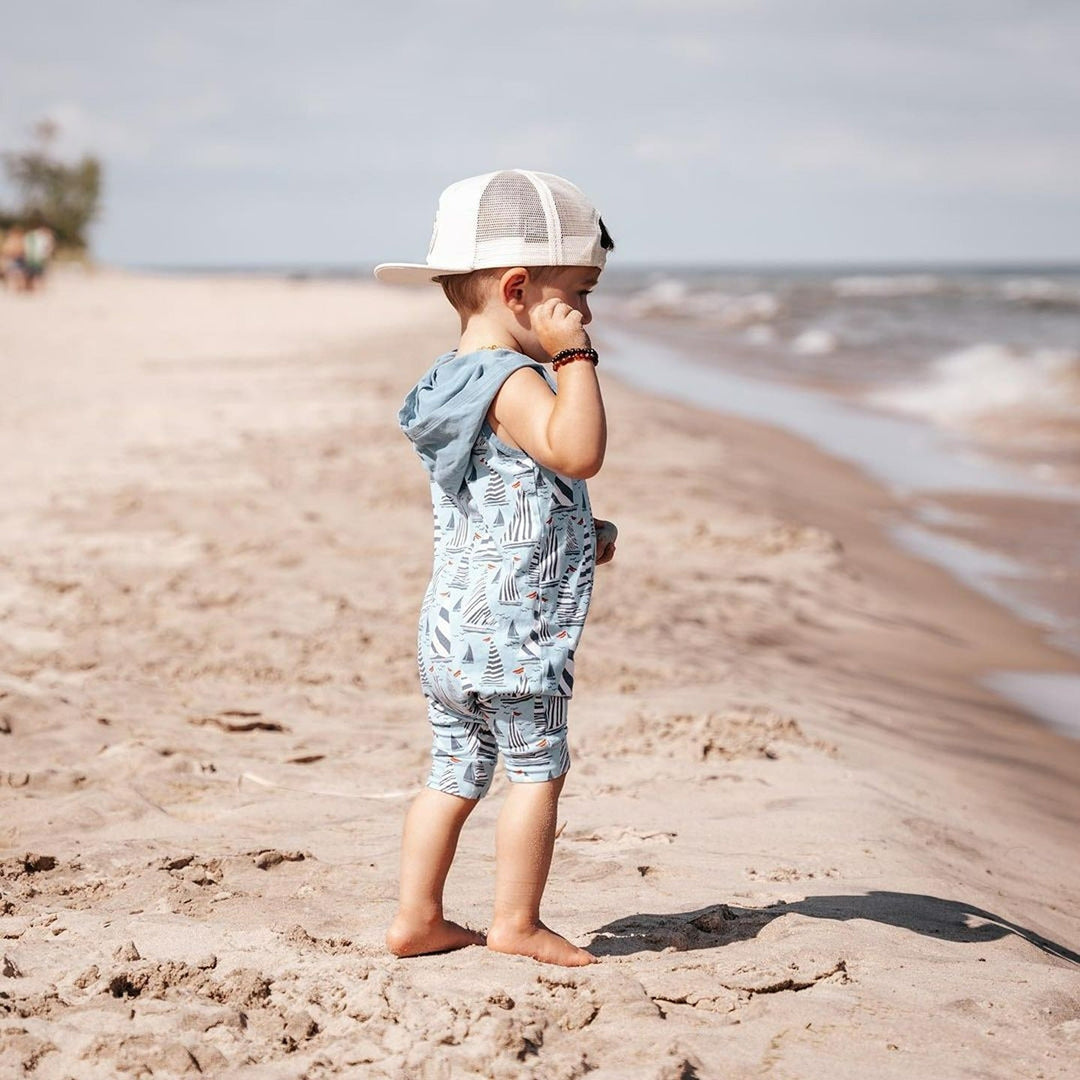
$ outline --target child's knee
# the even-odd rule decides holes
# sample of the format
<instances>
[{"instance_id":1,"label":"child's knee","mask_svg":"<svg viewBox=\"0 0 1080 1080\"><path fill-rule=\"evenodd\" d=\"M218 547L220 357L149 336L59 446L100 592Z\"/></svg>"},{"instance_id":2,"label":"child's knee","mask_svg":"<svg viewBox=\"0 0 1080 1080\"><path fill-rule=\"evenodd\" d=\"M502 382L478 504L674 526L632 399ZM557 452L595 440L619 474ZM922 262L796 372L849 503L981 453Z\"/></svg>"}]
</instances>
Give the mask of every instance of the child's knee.
<instances>
[{"instance_id":1,"label":"child's knee","mask_svg":"<svg viewBox=\"0 0 1080 1080\"><path fill-rule=\"evenodd\" d=\"M531 699L503 699L496 713L496 730L508 778L514 782L543 782L557 779L565 774L571 765L567 740L567 698L557 695L541 695Z\"/></svg>"},{"instance_id":2,"label":"child's knee","mask_svg":"<svg viewBox=\"0 0 1080 1080\"><path fill-rule=\"evenodd\" d=\"M485 797L489 790L494 776L494 762L466 762L442 760L435 759L426 786L431 789L472 801L477 801Z\"/></svg>"},{"instance_id":3,"label":"child's knee","mask_svg":"<svg viewBox=\"0 0 1080 1080\"><path fill-rule=\"evenodd\" d=\"M482 723L471 717L449 711L436 701L429 701L429 718L432 730L432 764L426 787L471 800L483 799L491 786L497 761L498 748L494 737Z\"/></svg>"},{"instance_id":4,"label":"child's knee","mask_svg":"<svg viewBox=\"0 0 1080 1080\"><path fill-rule=\"evenodd\" d=\"M432 764L427 786L446 793L476 800L483 798L491 786L499 753L492 739L490 746L474 732L453 734L436 730L433 737L432 750Z\"/></svg>"},{"instance_id":5,"label":"child's knee","mask_svg":"<svg viewBox=\"0 0 1080 1080\"><path fill-rule=\"evenodd\" d=\"M557 780L565 776L570 767L570 757L566 737L566 728L543 735L535 745L520 751L504 751L504 764L508 779L513 782L534 783Z\"/></svg>"}]
</instances>

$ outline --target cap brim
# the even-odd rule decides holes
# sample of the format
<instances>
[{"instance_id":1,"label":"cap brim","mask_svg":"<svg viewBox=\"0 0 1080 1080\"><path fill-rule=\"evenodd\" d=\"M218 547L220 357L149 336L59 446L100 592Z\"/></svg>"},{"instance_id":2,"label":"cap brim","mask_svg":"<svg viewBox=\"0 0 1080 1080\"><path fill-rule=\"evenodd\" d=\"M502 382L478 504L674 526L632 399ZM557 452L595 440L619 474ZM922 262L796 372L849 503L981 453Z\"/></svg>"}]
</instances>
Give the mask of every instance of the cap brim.
<instances>
[{"instance_id":1,"label":"cap brim","mask_svg":"<svg viewBox=\"0 0 1080 1080\"><path fill-rule=\"evenodd\" d=\"M420 285L433 283L438 276L470 273L470 269L452 268L437 268L425 264L403 263L386 263L377 265L374 270L375 277L384 283L406 285Z\"/></svg>"}]
</instances>

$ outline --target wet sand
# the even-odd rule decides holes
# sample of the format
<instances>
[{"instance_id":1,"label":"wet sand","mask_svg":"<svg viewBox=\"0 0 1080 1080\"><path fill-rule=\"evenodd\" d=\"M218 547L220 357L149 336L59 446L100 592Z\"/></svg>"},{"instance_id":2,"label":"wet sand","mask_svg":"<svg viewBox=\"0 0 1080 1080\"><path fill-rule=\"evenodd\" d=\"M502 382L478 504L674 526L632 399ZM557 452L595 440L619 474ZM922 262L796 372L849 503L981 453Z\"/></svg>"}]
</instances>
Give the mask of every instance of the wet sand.
<instances>
[{"instance_id":1,"label":"wet sand","mask_svg":"<svg viewBox=\"0 0 1080 1080\"><path fill-rule=\"evenodd\" d=\"M0 533L0 1072L46 1078L195 1075L222 1077L749 1077L1070 1076L1080 1041L1076 842L1080 744L1041 726L976 681L989 668L1066 672L1073 662L1004 610L887 541L893 498L860 472L771 427L670 404L606 382L612 437L606 468L590 485L596 513L620 524L618 557L601 571L570 712L574 766L565 791L546 918L602 962L573 972L473 948L451 955L396 961L381 946L394 907L401 814L426 772L427 730L414 672L415 617L430 565L430 512L424 473L395 424L396 407L418 373L452 342L454 321L440 296L345 283L150 278L105 273L58 278L41 297L0 296L0 479L7 497ZM467 825L448 889L448 914L484 927L492 894L493 826L504 778Z\"/></svg>"}]
</instances>

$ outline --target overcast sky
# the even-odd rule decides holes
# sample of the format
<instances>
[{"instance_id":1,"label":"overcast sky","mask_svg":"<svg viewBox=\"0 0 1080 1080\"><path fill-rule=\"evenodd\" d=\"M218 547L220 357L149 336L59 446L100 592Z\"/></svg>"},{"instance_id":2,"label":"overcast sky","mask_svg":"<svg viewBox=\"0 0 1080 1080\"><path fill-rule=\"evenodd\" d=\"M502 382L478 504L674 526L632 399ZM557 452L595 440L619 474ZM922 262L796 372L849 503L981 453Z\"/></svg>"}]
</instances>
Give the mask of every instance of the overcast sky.
<instances>
[{"instance_id":1,"label":"overcast sky","mask_svg":"<svg viewBox=\"0 0 1080 1080\"><path fill-rule=\"evenodd\" d=\"M7 7L0 44L0 149L24 145L32 122L47 115L62 124L64 151L93 150L106 164L105 208L94 239L100 257L125 264L347 263L424 257L439 190L463 176L512 166L557 172L578 182L599 206L619 246L612 262L1080 261L1080 4L1072 0L664 0L389 0L35 0Z\"/></svg>"}]
</instances>

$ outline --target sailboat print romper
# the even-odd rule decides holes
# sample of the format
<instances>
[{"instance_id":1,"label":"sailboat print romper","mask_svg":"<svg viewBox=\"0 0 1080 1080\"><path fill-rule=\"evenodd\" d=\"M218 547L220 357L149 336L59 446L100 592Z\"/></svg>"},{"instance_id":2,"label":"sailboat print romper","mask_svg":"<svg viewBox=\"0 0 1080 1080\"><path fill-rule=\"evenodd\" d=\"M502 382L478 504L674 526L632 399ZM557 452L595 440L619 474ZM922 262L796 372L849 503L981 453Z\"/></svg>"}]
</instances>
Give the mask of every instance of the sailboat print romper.
<instances>
[{"instance_id":1,"label":"sailboat print romper","mask_svg":"<svg viewBox=\"0 0 1080 1080\"><path fill-rule=\"evenodd\" d=\"M427 786L470 799L482 798L490 787L499 750L510 781L542 782L565 774L570 764L566 740L567 701L572 694L574 654L588 612L595 564L595 531L585 481L566 479L537 464L524 452L500 441L485 421L472 449L464 484L455 496L432 483L435 550L433 574L421 611L418 639L418 664L433 731L433 762Z\"/></svg>"}]
</instances>

